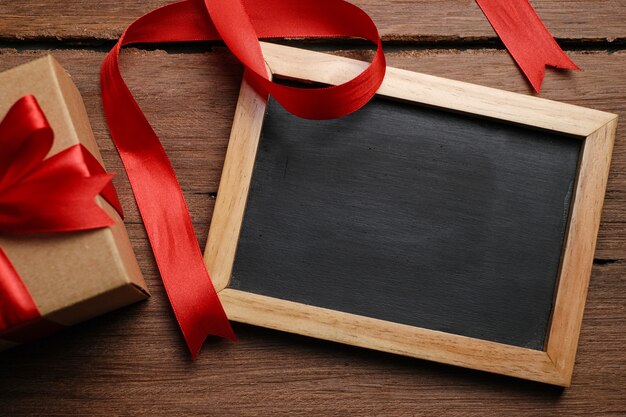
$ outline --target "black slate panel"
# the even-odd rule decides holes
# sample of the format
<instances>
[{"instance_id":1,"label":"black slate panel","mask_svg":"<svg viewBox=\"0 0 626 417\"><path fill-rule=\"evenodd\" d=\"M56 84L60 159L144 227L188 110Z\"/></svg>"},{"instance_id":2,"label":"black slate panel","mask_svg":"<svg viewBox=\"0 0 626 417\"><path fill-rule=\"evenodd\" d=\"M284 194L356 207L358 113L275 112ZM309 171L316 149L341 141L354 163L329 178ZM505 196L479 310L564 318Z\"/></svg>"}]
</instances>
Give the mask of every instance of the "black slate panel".
<instances>
[{"instance_id":1,"label":"black slate panel","mask_svg":"<svg viewBox=\"0 0 626 417\"><path fill-rule=\"evenodd\" d=\"M581 143L571 138L492 121L377 98L352 116L330 121L306 121L289 114L272 99L269 103L230 286L250 292L366 316L498 342L542 350L549 321Z\"/></svg>"}]
</instances>

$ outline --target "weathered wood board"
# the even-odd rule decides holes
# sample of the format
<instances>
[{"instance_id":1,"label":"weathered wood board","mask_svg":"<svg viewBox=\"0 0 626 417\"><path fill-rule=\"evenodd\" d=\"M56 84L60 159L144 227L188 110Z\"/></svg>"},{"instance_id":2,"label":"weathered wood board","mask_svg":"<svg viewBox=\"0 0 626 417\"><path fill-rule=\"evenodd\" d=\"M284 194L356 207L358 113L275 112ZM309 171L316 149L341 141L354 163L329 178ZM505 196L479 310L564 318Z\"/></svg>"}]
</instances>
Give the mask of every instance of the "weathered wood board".
<instances>
[{"instance_id":1,"label":"weathered wood board","mask_svg":"<svg viewBox=\"0 0 626 417\"><path fill-rule=\"evenodd\" d=\"M103 0L92 4L81 0L58 0L53 2L42 0L31 0L23 3L10 0L0 0L0 39L54 40L59 39L79 41L112 40L117 38L128 24L141 15L157 7L172 3L168 0L149 0L145 1L121 0ZM392 0L388 1L366 0L356 0L352 2L367 12L377 25L384 40L398 42L463 42L495 40L496 35L474 0ZM546 25L557 39L607 43L622 43L626 38L626 30L623 17L626 13L626 5L623 1L581 0L537 0L531 2Z\"/></svg>"}]
</instances>

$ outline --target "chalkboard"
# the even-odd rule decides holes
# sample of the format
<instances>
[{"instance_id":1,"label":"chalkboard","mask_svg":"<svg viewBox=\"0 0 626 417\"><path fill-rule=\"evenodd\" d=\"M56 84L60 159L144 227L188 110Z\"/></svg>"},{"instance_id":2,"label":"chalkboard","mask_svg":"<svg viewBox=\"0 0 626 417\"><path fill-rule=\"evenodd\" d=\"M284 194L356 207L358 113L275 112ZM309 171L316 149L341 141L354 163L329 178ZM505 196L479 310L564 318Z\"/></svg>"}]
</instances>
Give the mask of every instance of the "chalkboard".
<instances>
[{"instance_id":1,"label":"chalkboard","mask_svg":"<svg viewBox=\"0 0 626 417\"><path fill-rule=\"evenodd\" d=\"M541 350L546 337L581 144L557 134L377 98L355 114L336 120L312 121L294 117L273 100L268 103L230 287L282 299L435 330Z\"/></svg>"},{"instance_id":2,"label":"chalkboard","mask_svg":"<svg viewBox=\"0 0 626 417\"><path fill-rule=\"evenodd\" d=\"M571 381L615 135L616 115L594 110L388 67L376 98L359 111L338 120L308 121L289 114L274 100L259 94L243 81L205 250L205 262L228 317L232 320L348 344L564 386ZM343 83L367 65L354 60L262 42L263 53L273 77L314 85Z\"/></svg>"}]
</instances>

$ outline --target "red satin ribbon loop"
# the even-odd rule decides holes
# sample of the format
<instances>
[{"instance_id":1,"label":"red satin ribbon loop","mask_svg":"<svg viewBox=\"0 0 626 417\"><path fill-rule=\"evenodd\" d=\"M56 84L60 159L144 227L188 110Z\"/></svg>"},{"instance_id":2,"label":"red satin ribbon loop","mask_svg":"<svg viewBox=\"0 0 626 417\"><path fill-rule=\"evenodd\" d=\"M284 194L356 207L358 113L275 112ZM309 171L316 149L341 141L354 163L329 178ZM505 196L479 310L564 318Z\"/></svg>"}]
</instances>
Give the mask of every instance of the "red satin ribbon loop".
<instances>
[{"instance_id":1,"label":"red satin ribbon loop","mask_svg":"<svg viewBox=\"0 0 626 417\"><path fill-rule=\"evenodd\" d=\"M357 110L367 103L375 94L384 78L386 64L381 41L376 27L367 14L352 4L339 0L307 0L296 2L284 0L247 1L235 0L227 2L219 0L204 0L213 22L219 34L234 55L239 59L246 69L246 78L257 91L271 95L289 111L298 116L309 119L327 119L341 117ZM368 67L355 78L341 85L314 89L304 89L277 84L270 81L258 39L280 37L356 37L368 40L377 46L376 55Z\"/></svg>"}]
</instances>

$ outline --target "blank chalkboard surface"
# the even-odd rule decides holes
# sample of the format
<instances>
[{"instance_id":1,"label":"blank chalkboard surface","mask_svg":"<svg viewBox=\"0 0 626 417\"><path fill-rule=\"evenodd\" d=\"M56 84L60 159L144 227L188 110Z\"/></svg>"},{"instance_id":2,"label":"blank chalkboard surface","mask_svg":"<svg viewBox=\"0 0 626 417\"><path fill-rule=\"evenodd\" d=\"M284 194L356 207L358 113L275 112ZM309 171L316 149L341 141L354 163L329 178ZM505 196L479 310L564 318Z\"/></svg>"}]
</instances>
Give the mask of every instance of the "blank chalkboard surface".
<instances>
[{"instance_id":1,"label":"blank chalkboard surface","mask_svg":"<svg viewBox=\"0 0 626 417\"><path fill-rule=\"evenodd\" d=\"M243 80L204 255L205 262L225 312L231 320L372 349L564 386L571 382L618 118L609 113L389 67L373 101L360 110L336 121L307 121L288 114L277 102L258 93ZM352 59L266 43L260 43L271 77L314 85L337 85L362 71L367 64Z\"/></svg>"},{"instance_id":2,"label":"blank chalkboard surface","mask_svg":"<svg viewBox=\"0 0 626 417\"><path fill-rule=\"evenodd\" d=\"M540 350L544 348L581 144L557 134L377 98L355 114L332 121L308 121L291 115L272 99L268 103L233 271L230 287L258 294L394 322Z\"/></svg>"}]
</instances>

